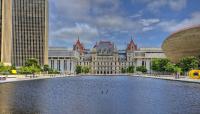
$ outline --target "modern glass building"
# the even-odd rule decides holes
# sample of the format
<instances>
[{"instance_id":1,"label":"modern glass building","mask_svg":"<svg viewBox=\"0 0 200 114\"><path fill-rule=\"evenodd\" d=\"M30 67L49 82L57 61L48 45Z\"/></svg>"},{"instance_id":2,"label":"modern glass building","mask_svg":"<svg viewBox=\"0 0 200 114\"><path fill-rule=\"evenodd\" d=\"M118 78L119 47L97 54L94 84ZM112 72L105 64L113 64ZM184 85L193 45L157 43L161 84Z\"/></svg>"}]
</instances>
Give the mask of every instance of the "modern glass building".
<instances>
[{"instance_id":1,"label":"modern glass building","mask_svg":"<svg viewBox=\"0 0 200 114\"><path fill-rule=\"evenodd\" d=\"M6 47L10 47L11 51L8 53L1 53L1 57L5 54L6 56L10 56L10 61L6 62L16 66L20 66L24 65L26 60L31 58L35 58L38 59L38 60L41 65L48 64L48 0L1 0L1 11L8 11L8 7L4 7L4 6L9 5L11 6L11 10L4 15L1 16L5 17L6 17L7 13L12 15L8 18L11 18L11 28L7 28L11 31L7 34L10 34L10 38L9 43ZM0 38L1 45L5 44L4 43L4 40L2 41L3 38ZM5 21L1 21L2 23L1 25L8 22L5 19ZM7 63L3 60L1 59L2 62ZM1 31L1 26L0 28L0 33ZM1 37L4 37L2 34Z\"/></svg>"}]
</instances>

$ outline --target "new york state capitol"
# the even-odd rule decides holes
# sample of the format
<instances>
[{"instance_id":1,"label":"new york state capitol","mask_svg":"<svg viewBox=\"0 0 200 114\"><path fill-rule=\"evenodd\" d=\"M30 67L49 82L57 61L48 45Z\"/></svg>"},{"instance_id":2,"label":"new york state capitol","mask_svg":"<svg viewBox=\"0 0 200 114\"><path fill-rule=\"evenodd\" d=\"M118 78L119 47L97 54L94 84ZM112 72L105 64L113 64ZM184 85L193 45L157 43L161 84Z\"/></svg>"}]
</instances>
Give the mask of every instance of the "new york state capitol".
<instances>
[{"instance_id":1,"label":"new york state capitol","mask_svg":"<svg viewBox=\"0 0 200 114\"><path fill-rule=\"evenodd\" d=\"M73 50L69 50L65 48L49 48L49 66L54 69L56 69L62 73L69 74L75 74L76 65L87 66L91 68L91 73L94 74L120 74L122 69L122 68L126 68L130 66L136 66L134 67L143 66L147 67L148 73L152 73L151 66L151 61L155 58L166 58L165 54L164 53L161 48L138 48L132 39L125 50L118 50L115 44L109 41L100 41L94 45L94 46L91 50L85 49L83 44L79 41L79 38L73 46Z\"/></svg>"}]
</instances>

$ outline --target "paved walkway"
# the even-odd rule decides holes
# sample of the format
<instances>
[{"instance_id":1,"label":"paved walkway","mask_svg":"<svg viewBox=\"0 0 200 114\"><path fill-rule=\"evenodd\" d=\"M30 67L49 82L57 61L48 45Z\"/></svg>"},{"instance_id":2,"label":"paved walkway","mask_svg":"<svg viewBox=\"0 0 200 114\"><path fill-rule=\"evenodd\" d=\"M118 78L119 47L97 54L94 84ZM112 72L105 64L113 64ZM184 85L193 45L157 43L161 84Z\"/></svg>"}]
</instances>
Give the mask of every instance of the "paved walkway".
<instances>
[{"instance_id":1,"label":"paved walkway","mask_svg":"<svg viewBox=\"0 0 200 114\"><path fill-rule=\"evenodd\" d=\"M198 79L190 79L189 77L185 76L181 76L180 78L176 79L175 80L175 76L167 76L163 75L159 76L153 76L145 75L147 76L141 75L131 75L133 76L140 77L149 78L160 79L165 80L178 81L186 82L193 83L199 83L200 85L200 80Z\"/></svg>"},{"instance_id":2,"label":"paved walkway","mask_svg":"<svg viewBox=\"0 0 200 114\"><path fill-rule=\"evenodd\" d=\"M5 80L0 80L0 84L3 83L15 82L22 81L36 80L47 79L56 78L63 77L67 77L65 76L57 75L59 76L45 76L33 78L28 77L26 78L24 77L20 78L14 77L8 78Z\"/></svg>"}]
</instances>

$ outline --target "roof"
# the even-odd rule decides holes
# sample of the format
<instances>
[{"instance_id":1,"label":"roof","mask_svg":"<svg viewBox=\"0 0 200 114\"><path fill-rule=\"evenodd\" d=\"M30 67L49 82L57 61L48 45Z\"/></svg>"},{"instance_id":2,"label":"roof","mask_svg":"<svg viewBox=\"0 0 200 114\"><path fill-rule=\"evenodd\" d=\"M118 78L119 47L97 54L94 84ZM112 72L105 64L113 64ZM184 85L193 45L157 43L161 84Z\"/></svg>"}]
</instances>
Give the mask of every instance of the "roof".
<instances>
[{"instance_id":1,"label":"roof","mask_svg":"<svg viewBox=\"0 0 200 114\"><path fill-rule=\"evenodd\" d=\"M126 50L134 51L137 50L137 46L133 40L131 39L130 43L128 45ZM134 48L135 49L132 49L132 45Z\"/></svg>"},{"instance_id":2,"label":"roof","mask_svg":"<svg viewBox=\"0 0 200 114\"><path fill-rule=\"evenodd\" d=\"M172 62L177 63L179 62L181 58L185 57L192 56L198 57L200 52L200 44L199 46L200 40L200 26L196 26L198 27L188 28L184 29L178 32L174 33L165 39L165 40L162 45L162 49L163 49L166 55Z\"/></svg>"},{"instance_id":3,"label":"roof","mask_svg":"<svg viewBox=\"0 0 200 114\"><path fill-rule=\"evenodd\" d=\"M77 45L80 49L84 50L85 49L83 45L80 41L78 37L78 39L75 45L76 47Z\"/></svg>"},{"instance_id":4,"label":"roof","mask_svg":"<svg viewBox=\"0 0 200 114\"><path fill-rule=\"evenodd\" d=\"M114 51L114 44L112 42L108 41L100 41L97 45L96 43L95 49L96 47L97 51L105 50L110 51Z\"/></svg>"},{"instance_id":5,"label":"roof","mask_svg":"<svg viewBox=\"0 0 200 114\"><path fill-rule=\"evenodd\" d=\"M49 57L70 57L77 56L77 52L72 50L70 50L66 48L52 47L51 48L50 47L48 51L49 53Z\"/></svg>"},{"instance_id":6,"label":"roof","mask_svg":"<svg viewBox=\"0 0 200 114\"><path fill-rule=\"evenodd\" d=\"M109 41L100 41L99 43L95 43L97 44L93 47L97 50L98 55L112 55L115 50L115 47L114 43L113 43Z\"/></svg>"}]
</instances>

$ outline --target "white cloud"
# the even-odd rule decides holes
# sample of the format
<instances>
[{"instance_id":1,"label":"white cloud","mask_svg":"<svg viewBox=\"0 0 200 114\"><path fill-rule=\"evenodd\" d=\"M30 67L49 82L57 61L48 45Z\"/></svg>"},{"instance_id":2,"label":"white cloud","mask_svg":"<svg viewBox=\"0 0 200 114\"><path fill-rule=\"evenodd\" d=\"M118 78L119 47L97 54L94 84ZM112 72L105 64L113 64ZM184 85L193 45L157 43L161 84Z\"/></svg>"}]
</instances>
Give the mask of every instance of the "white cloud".
<instances>
[{"instance_id":1,"label":"white cloud","mask_svg":"<svg viewBox=\"0 0 200 114\"><path fill-rule=\"evenodd\" d=\"M144 24L142 25L145 26L149 26L157 23L160 22L160 19L155 19L157 18L153 19L141 19L140 23Z\"/></svg>"},{"instance_id":2,"label":"white cloud","mask_svg":"<svg viewBox=\"0 0 200 114\"><path fill-rule=\"evenodd\" d=\"M135 14L131 16L129 17L131 18L137 18L142 17L142 14L137 13L139 14Z\"/></svg>"},{"instance_id":3,"label":"white cloud","mask_svg":"<svg viewBox=\"0 0 200 114\"><path fill-rule=\"evenodd\" d=\"M170 0L168 4L169 5L171 9L178 11L181 10L186 7L187 3L187 0Z\"/></svg>"},{"instance_id":4,"label":"white cloud","mask_svg":"<svg viewBox=\"0 0 200 114\"><path fill-rule=\"evenodd\" d=\"M98 36L99 33L97 29L93 27L90 26L90 25L83 23L76 23L75 26L71 27L67 27L63 28L51 33L51 38L55 38L59 39L57 38L66 39L71 39L69 40L73 41L78 38L79 35L81 39L85 39L82 41L85 43L90 43L91 40L97 36Z\"/></svg>"},{"instance_id":5,"label":"white cloud","mask_svg":"<svg viewBox=\"0 0 200 114\"><path fill-rule=\"evenodd\" d=\"M51 0L52 4L56 6L54 7L57 8L52 10L57 10L57 14L58 12L60 16L66 16L71 18L72 19L77 19L86 17L87 14L88 16L90 3L88 0Z\"/></svg>"},{"instance_id":6,"label":"white cloud","mask_svg":"<svg viewBox=\"0 0 200 114\"><path fill-rule=\"evenodd\" d=\"M117 10L118 10L119 4L119 0L108 0L110 1L104 0L50 0L51 2L55 7L58 14L73 20L74 19L87 20L91 18L91 13L98 14L98 15L103 13L112 13Z\"/></svg>"},{"instance_id":7,"label":"white cloud","mask_svg":"<svg viewBox=\"0 0 200 114\"><path fill-rule=\"evenodd\" d=\"M170 9L175 11L179 11L186 7L187 3L187 0L132 0L133 3L138 2L146 4L147 8L152 11L154 12L158 12L160 8L165 7L165 6L170 8Z\"/></svg>"},{"instance_id":8,"label":"white cloud","mask_svg":"<svg viewBox=\"0 0 200 114\"><path fill-rule=\"evenodd\" d=\"M190 18L185 19L181 21L172 20L170 21L166 21L159 23L159 26L165 30L165 31L170 32L175 32L180 30L186 28L194 26L200 25L200 12L196 12L192 14Z\"/></svg>"},{"instance_id":9,"label":"white cloud","mask_svg":"<svg viewBox=\"0 0 200 114\"><path fill-rule=\"evenodd\" d=\"M141 30L144 32L149 31L154 29L154 27L145 27Z\"/></svg>"}]
</instances>

